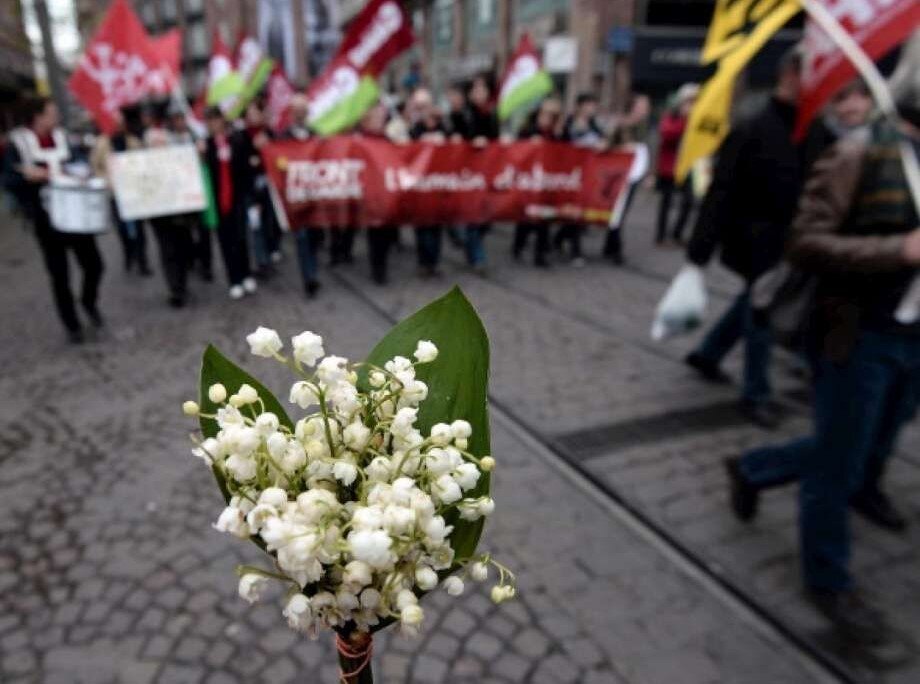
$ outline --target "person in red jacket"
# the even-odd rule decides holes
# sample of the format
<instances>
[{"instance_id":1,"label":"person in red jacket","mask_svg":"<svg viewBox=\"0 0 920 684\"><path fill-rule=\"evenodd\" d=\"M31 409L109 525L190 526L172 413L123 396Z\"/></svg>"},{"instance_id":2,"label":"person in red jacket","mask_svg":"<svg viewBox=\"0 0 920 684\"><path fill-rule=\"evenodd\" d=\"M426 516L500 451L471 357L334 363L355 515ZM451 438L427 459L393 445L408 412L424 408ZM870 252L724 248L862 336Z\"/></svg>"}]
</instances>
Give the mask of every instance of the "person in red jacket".
<instances>
[{"instance_id":1,"label":"person in red jacket","mask_svg":"<svg viewBox=\"0 0 920 684\"><path fill-rule=\"evenodd\" d=\"M656 244L662 245L669 236L677 243L681 243L683 231L689 217L693 204L692 186L689 177L677 186L675 179L675 169L679 148L686 126L688 117L698 92L697 84L688 83L681 86L676 95L674 106L665 113L659 124L659 144L657 164L657 189L661 192L657 221ZM680 196L680 205L678 218L671 231L668 230L672 198L676 190Z\"/></svg>"}]
</instances>

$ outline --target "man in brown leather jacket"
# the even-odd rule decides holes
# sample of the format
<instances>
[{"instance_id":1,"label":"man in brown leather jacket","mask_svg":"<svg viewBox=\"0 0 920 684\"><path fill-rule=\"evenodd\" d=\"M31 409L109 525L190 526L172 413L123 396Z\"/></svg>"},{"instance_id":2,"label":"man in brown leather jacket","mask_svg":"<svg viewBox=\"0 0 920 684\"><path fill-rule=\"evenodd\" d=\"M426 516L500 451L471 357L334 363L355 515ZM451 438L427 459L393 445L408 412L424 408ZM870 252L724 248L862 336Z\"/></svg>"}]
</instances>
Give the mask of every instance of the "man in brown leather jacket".
<instances>
[{"instance_id":1,"label":"man in brown leather jacket","mask_svg":"<svg viewBox=\"0 0 920 684\"><path fill-rule=\"evenodd\" d=\"M869 644L884 642L889 634L883 614L854 589L849 571L850 541L847 506L856 500L892 508L876 485L884 463L893 450L899 431L915 413L920 396L920 320L906 320L897 312L920 267L920 223L901 160L900 146L920 151L920 79L915 79L898 98L900 121L897 128L883 123L874 127L868 143L847 138L830 149L815 165L802 196L788 247L788 258L798 266L819 276L813 334L815 352L814 435L787 444L753 451L730 463L733 508L740 519L749 520L756 514L758 492L782 474L797 471L800 478L800 540L805 585L815 606L847 635Z\"/></svg>"}]
</instances>

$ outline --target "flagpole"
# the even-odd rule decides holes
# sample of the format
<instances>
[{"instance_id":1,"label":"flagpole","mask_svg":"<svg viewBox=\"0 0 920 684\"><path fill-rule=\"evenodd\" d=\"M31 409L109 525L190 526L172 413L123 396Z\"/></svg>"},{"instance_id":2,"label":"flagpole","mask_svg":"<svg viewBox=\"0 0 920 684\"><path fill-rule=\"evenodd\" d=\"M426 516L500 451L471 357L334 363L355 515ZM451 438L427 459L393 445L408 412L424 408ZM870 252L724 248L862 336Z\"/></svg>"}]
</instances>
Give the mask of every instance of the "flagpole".
<instances>
[{"instance_id":1,"label":"flagpole","mask_svg":"<svg viewBox=\"0 0 920 684\"><path fill-rule=\"evenodd\" d=\"M805 11L831 38L851 62L860 74L885 117L896 126L898 119L896 105L885 80L874 63L851 36L828 10L820 0L800 0ZM914 145L902 139L899 143L899 150L909 191L917 213L920 214L920 165ZM895 315L901 323L911 323L920 318L920 275L918 275L901 301Z\"/></svg>"}]
</instances>

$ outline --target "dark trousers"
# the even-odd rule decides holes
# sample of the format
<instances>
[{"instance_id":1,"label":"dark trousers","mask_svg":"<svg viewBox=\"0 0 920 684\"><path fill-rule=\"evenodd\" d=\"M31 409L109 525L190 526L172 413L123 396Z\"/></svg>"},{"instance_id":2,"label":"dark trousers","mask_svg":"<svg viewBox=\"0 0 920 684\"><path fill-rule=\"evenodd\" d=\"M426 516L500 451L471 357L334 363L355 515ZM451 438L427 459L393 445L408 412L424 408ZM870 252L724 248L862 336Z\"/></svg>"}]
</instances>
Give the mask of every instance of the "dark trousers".
<instances>
[{"instance_id":1,"label":"dark trousers","mask_svg":"<svg viewBox=\"0 0 920 684\"><path fill-rule=\"evenodd\" d=\"M317 257L322 240L322 230L310 228L301 228L295 232L295 236L298 260L302 278L305 285L315 282L318 276L319 266Z\"/></svg>"},{"instance_id":2,"label":"dark trousers","mask_svg":"<svg viewBox=\"0 0 920 684\"><path fill-rule=\"evenodd\" d=\"M355 236L357 232L355 228L330 228L330 265L334 265L353 262L353 248Z\"/></svg>"},{"instance_id":3,"label":"dark trousers","mask_svg":"<svg viewBox=\"0 0 920 684\"><path fill-rule=\"evenodd\" d=\"M549 225L543 222L525 222L516 224L512 249L513 255L515 259L520 259L532 233L535 234L534 259L535 264L540 265L545 264L550 245L549 234Z\"/></svg>"},{"instance_id":4,"label":"dark trousers","mask_svg":"<svg viewBox=\"0 0 920 684\"><path fill-rule=\"evenodd\" d=\"M150 219L159 246L161 267L171 297L183 301L187 295L188 272L192 264L194 252L194 246L192 235L191 219L183 216L170 216Z\"/></svg>"},{"instance_id":5,"label":"dark trousers","mask_svg":"<svg viewBox=\"0 0 920 684\"><path fill-rule=\"evenodd\" d=\"M249 257L245 224L240 209L236 208L227 214L220 214L217 229L218 239L229 283L231 286L241 284L244 279L250 276Z\"/></svg>"},{"instance_id":6,"label":"dark trousers","mask_svg":"<svg viewBox=\"0 0 920 684\"><path fill-rule=\"evenodd\" d=\"M192 266L197 265L201 274L210 278L213 272L212 263L212 230L205 225L200 216L196 216L190 225L190 232L192 240Z\"/></svg>"},{"instance_id":7,"label":"dark trousers","mask_svg":"<svg viewBox=\"0 0 920 684\"><path fill-rule=\"evenodd\" d=\"M34 223L36 235L51 283L54 300L60 319L69 331L76 331L82 327L76 312L74 298L70 288L68 252L72 252L83 273L80 301L86 310L95 311L97 307L98 289L104 266L93 235L64 233L54 229L46 212L40 208L36 210Z\"/></svg>"},{"instance_id":8,"label":"dark trousers","mask_svg":"<svg viewBox=\"0 0 920 684\"><path fill-rule=\"evenodd\" d=\"M124 221L118 215L117 206L113 200L112 204L112 214L115 218L117 231L122 248L124 269L129 272L136 264L140 270L144 271L148 269L146 242L146 233L143 221Z\"/></svg>"},{"instance_id":9,"label":"dark trousers","mask_svg":"<svg viewBox=\"0 0 920 684\"><path fill-rule=\"evenodd\" d=\"M639 185L639 181L631 183L622 191L626 193L624 200L622 211L616 224L609 226L605 240L602 254L606 257L610 257L616 259L622 258L623 248L623 230L625 226L627 216Z\"/></svg>"},{"instance_id":10,"label":"dark trousers","mask_svg":"<svg viewBox=\"0 0 920 684\"><path fill-rule=\"evenodd\" d=\"M442 226L438 225L432 226L420 226L415 228L415 235L418 265L423 268L434 269L438 266L440 259L442 242L443 230Z\"/></svg>"},{"instance_id":11,"label":"dark trousers","mask_svg":"<svg viewBox=\"0 0 920 684\"><path fill-rule=\"evenodd\" d=\"M673 179L667 178L659 178L657 184L661 195L658 210L657 223L656 242L661 243L668 237L671 205L673 196L675 192L679 194L680 205L677 220L670 232L670 237L680 242L693 205L693 195L691 183L689 177L678 187Z\"/></svg>"},{"instance_id":12,"label":"dark trousers","mask_svg":"<svg viewBox=\"0 0 920 684\"><path fill-rule=\"evenodd\" d=\"M712 364L719 364L739 340L743 338L745 343L744 376L742 390L742 398L747 401L756 403L768 400L771 394L769 379L769 368L771 356L772 337L769 325L755 316L749 302L749 292L746 288L736 299L706 336L696 352Z\"/></svg>"},{"instance_id":13,"label":"dark trousers","mask_svg":"<svg viewBox=\"0 0 920 684\"><path fill-rule=\"evenodd\" d=\"M915 414L920 398L920 338L889 333L863 332L850 357L843 364L821 358L816 365L814 404L814 435L782 445L751 451L742 458L741 467L746 478L761 486L769 486L800 478L800 541L805 582L812 589L827 591L845 590L852 584L849 572L850 540L848 521L848 501L856 493L878 491L885 463L893 451L899 431Z\"/></svg>"},{"instance_id":14,"label":"dark trousers","mask_svg":"<svg viewBox=\"0 0 920 684\"><path fill-rule=\"evenodd\" d=\"M564 244L568 243L568 256L573 259L582 257L581 241L584 228L583 224L575 223L564 223L557 231L553 239L553 247L558 251L562 251Z\"/></svg>"},{"instance_id":15,"label":"dark trousers","mask_svg":"<svg viewBox=\"0 0 920 684\"><path fill-rule=\"evenodd\" d=\"M398 228L391 225L367 228L368 255L373 280L379 284L384 284L387 279L387 268L388 256L391 248L396 242L398 238Z\"/></svg>"}]
</instances>

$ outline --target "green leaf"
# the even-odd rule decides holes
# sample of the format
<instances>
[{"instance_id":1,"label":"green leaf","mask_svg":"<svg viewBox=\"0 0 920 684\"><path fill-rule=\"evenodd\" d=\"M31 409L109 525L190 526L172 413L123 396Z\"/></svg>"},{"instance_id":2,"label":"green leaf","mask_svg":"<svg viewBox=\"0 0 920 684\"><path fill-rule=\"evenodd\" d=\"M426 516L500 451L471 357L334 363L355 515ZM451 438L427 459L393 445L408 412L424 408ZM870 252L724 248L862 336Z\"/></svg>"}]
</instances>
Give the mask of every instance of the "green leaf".
<instances>
[{"instance_id":1,"label":"green leaf","mask_svg":"<svg viewBox=\"0 0 920 684\"><path fill-rule=\"evenodd\" d=\"M417 377L429 386L428 397L421 403L416 426L426 435L435 423L464 419L473 426L468 450L478 457L490 455L490 442L487 403L489 364L489 341L483 325L475 310L459 288L454 287L450 292L399 323L378 343L368 358L369 363L380 366L398 354L414 360L412 355L419 340L430 340L438 347L439 355L433 363L416 366ZM455 526L450 538L457 559L465 559L474 555L485 520L466 521L453 514L446 521ZM487 495L491 489L489 473L482 473L475 490L466 493L467 498ZM362 391L368 391L366 370L359 379Z\"/></svg>"},{"instance_id":2,"label":"green leaf","mask_svg":"<svg viewBox=\"0 0 920 684\"><path fill-rule=\"evenodd\" d=\"M203 355L200 377L200 398L199 403L202 414L215 414L219 407L208 398L208 388L215 383L221 383L226 387L228 394L234 393L244 384L248 384L255 388L264 405L266 410L276 414L281 424L293 430L293 424L278 399L261 383L228 359L212 345L208 345ZM216 420L202 416L199 419L201 431L205 438L215 437L219 429ZM222 474L216 467L211 467L226 502L230 500L230 495Z\"/></svg>"}]
</instances>

